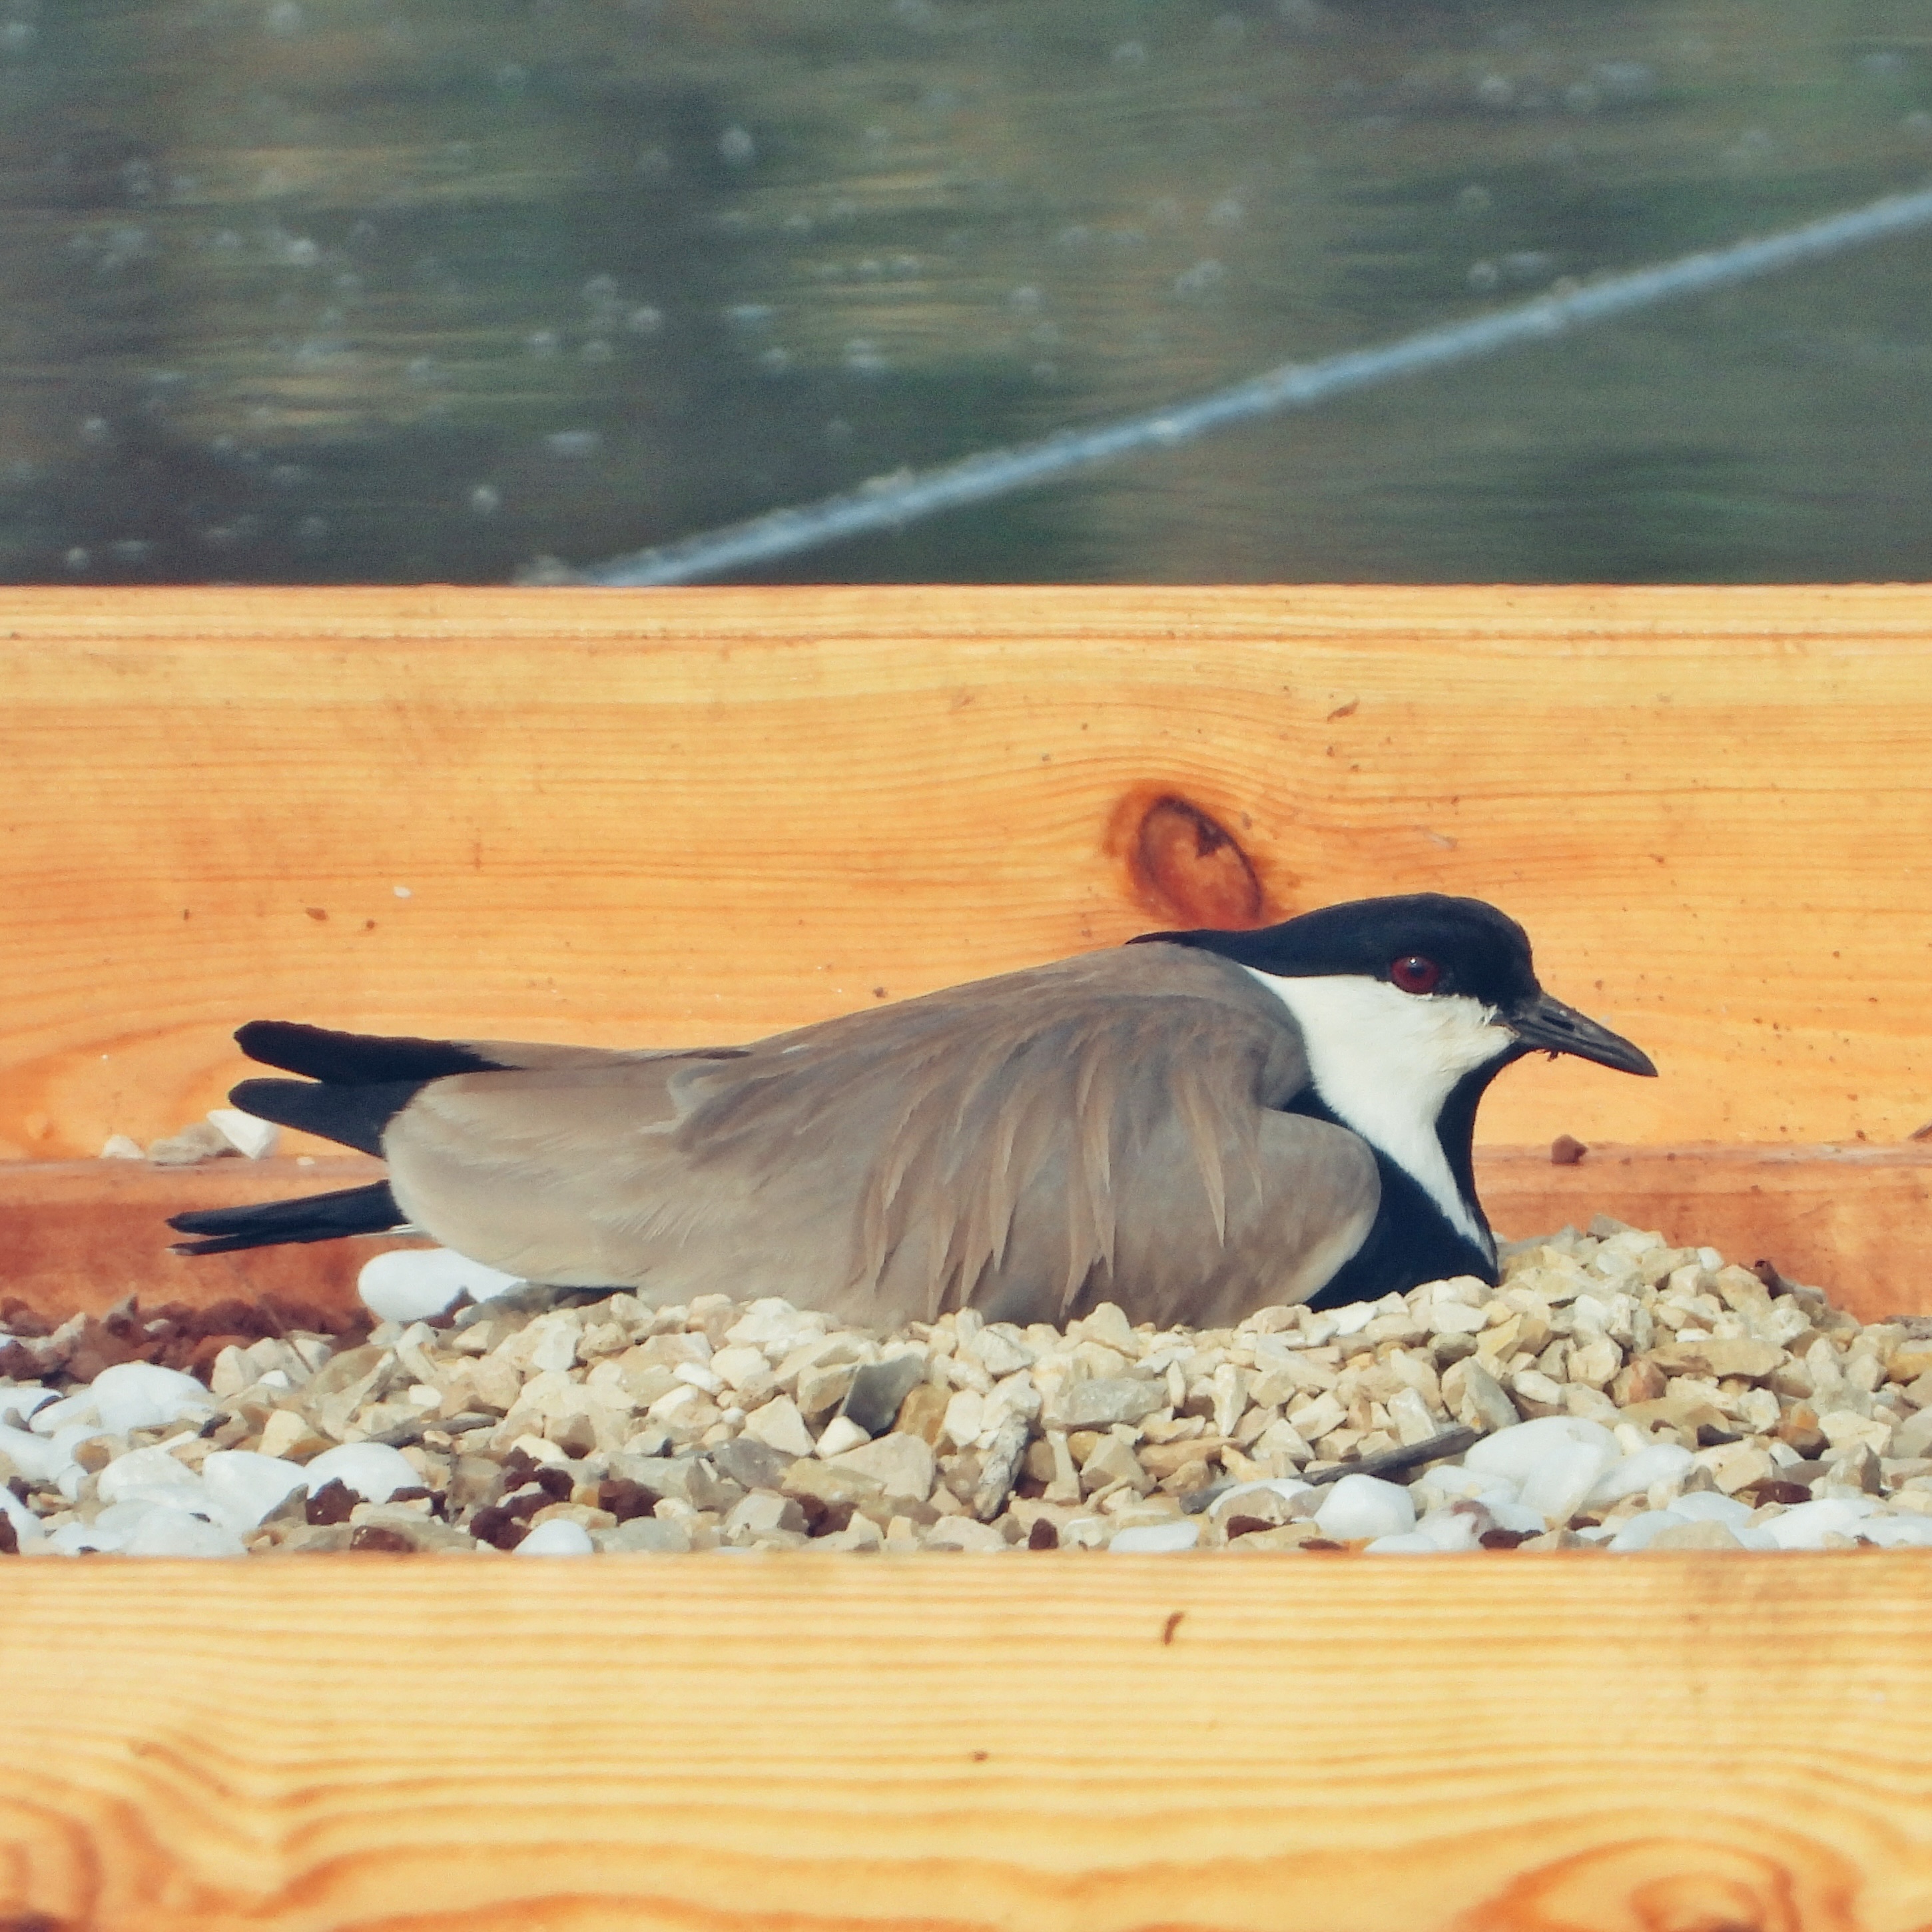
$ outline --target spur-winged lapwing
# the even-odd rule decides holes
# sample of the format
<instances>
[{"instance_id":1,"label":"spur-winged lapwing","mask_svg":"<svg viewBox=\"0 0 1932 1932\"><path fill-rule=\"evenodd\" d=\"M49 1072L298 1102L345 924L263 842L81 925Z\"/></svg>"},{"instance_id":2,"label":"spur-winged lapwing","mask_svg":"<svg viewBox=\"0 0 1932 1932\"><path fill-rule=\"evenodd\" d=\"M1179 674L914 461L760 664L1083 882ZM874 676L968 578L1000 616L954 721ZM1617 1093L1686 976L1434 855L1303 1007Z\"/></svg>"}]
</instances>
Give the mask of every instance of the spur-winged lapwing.
<instances>
[{"instance_id":1,"label":"spur-winged lapwing","mask_svg":"<svg viewBox=\"0 0 1932 1932\"><path fill-rule=\"evenodd\" d=\"M1112 1300L1135 1322L1222 1325L1269 1303L1358 1301L1458 1273L1496 1279L1496 1246L1474 1186L1471 1148L1478 1101L1502 1068L1537 1049L1577 1055L1634 1074L1656 1071L1640 1048L1541 991L1522 928L1485 902L1426 894L1335 904L1260 931L1175 932L836 1018L742 1046L640 1052L362 1036L272 1021L243 1026L236 1038L252 1058L310 1079L250 1079L233 1091L236 1106L386 1158L387 1182L298 1201L178 1215L190 1254L377 1232L406 1222L466 1256L526 1280L570 1287L632 1288L660 1306L708 1292L782 1298L848 1322L896 1324L970 1305L992 1320L1060 1322Z\"/></svg>"}]
</instances>

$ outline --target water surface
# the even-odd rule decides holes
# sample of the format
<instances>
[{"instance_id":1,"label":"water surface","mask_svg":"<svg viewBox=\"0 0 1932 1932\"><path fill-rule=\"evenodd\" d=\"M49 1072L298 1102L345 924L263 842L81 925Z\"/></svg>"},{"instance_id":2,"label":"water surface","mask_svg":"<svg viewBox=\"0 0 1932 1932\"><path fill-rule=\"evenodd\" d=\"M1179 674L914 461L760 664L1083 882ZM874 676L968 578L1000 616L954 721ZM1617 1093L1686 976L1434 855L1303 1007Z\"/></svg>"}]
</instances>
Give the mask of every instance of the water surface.
<instances>
[{"instance_id":1,"label":"water surface","mask_svg":"<svg viewBox=\"0 0 1932 1932\"><path fill-rule=\"evenodd\" d=\"M13 581L502 581L545 554L582 564L895 472L1186 397L1273 364L1390 338L1558 284L1789 225L1932 176L1932 30L1908 0L172 0L0 1L0 572ZM1932 576L1930 240L1907 240L1454 374L1432 376L767 571L788 580L1805 580Z\"/></svg>"}]
</instances>

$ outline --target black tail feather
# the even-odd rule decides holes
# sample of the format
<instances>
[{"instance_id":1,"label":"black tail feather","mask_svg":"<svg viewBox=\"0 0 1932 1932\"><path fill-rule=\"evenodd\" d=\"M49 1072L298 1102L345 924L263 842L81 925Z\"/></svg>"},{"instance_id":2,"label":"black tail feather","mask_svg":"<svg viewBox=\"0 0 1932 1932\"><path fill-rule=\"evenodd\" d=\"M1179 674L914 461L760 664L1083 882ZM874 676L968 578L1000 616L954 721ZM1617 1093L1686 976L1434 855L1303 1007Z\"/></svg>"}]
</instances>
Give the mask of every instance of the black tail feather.
<instances>
[{"instance_id":1,"label":"black tail feather","mask_svg":"<svg viewBox=\"0 0 1932 1932\"><path fill-rule=\"evenodd\" d=\"M420 1079L365 1085L337 1085L312 1082L263 1078L244 1081L230 1090L232 1104L256 1117L315 1134L370 1154L381 1155L382 1129L429 1082Z\"/></svg>"},{"instance_id":2,"label":"black tail feather","mask_svg":"<svg viewBox=\"0 0 1932 1932\"><path fill-rule=\"evenodd\" d=\"M372 1155L381 1155L382 1130L426 1084L448 1075L498 1070L499 1064L460 1044L416 1038L361 1035L283 1022L259 1021L238 1028L236 1040L252 1059L309 1078L254 1078L241 1082L230 1094L233 1105L260 1118L306 1131ZM177 1253L206 1256L275 1244L313 1242L388 1231L406 1220L386 1181L295 1200L184 1213L170 1219L170 1226L200 1239L174 1244Z\"/></svg>"},{"instance_id":3,"label":"black tail feather","mask_svg":"<svg viewBox=\"0 0 1932 1932\"><path fill-rule=\"evenodd\" d=\"M207 1238L174 1244L174 1252L203 1256L273 1244L320 1241L350 1235L386 1232L406 1220L387 1182L380 1183L303 1198L236 1208L193 1210L170 1217L168 1225L179 1232Z\"/></svg>"},{"instance_id":4,"label":"black tail feather","mask_svg":"<svg viewBox=\"0 0 1932 1932\"><path fill-rule=\"evenodd\" d=\"M404 1082L417 1082L456 1073L500 1070L500 1064L458 1043L414 1037L364 1035L284 1022L257 1021L243 1024L234 1036L248 1056L262 1064L319 1080L346 1085L380 1085Z\"/></svg>"}]
</instances>

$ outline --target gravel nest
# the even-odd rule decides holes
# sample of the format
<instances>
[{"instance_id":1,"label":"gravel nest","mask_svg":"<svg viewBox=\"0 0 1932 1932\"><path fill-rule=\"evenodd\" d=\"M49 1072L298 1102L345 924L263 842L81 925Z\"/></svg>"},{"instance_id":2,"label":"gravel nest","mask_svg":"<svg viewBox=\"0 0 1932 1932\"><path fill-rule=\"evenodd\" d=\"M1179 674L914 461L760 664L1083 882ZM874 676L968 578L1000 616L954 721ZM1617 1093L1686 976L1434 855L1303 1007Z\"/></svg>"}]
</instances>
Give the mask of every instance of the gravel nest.
<instances>
[{"instance_id":1,"label":"gravel nest","mask_svg":"<svg viewBox=\"0 0 1932 1932\"><path fill-rule=\"evenodd\" d=\"M770 1549L1418 1552L1475 1550L1810 1549L1932 1544L1932 1318L1862 1324L1814 1290L1604 1220L1506 1249L1502 1288L1460 1277L1340 1310L1263 1308L1232 1330L1134 1328L1111 1304L1064 1328L986 1323L970 1311L888 1334L841 1328L784 1302L704 1296L682 1307L524 1288L440 1318L334 1335L297 1330L221 1346L195 1375L182 1367L178 1325L125 1305L104 1324L76 1317L52 1334L0 1335L0 1552L230 1556L339 1550L540 1554Z\"/></svg>"}]
</instances>

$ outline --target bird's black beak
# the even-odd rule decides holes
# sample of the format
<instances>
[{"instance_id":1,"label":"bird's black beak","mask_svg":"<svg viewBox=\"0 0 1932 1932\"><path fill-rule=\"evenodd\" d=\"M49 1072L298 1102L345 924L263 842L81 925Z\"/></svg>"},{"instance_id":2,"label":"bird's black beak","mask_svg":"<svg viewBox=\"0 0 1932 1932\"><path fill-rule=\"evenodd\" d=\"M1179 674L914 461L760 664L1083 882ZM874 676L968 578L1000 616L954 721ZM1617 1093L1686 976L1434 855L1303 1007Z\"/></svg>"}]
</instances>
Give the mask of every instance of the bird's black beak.
<instances>
[{"instance_id":1,"label":"bird's black beak","mask_svg":"<svg viewBox=\"0 0 1932 1932\"><path fill-rule=\"evenodd\" d=\"M1576 1055L1630 1074L1654 1078L1658 1070L1650 1058L1634 1044L1546 993L1540 993L1508 1017L1508 1022L1526 1048Z\"/></svg>"}]
</instances>

